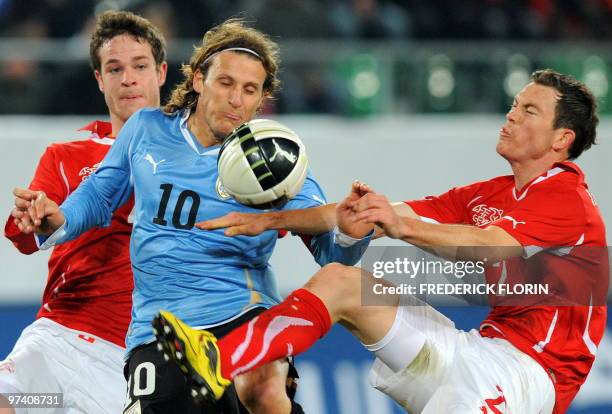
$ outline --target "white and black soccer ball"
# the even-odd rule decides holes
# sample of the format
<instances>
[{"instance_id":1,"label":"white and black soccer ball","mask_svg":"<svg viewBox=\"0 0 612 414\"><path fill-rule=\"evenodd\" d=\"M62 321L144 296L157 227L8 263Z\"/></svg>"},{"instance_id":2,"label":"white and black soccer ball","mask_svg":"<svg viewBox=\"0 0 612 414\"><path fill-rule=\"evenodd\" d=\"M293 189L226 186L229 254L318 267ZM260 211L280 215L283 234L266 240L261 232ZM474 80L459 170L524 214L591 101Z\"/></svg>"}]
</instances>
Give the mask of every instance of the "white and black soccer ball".
<instances>
[{"instance_id":1,"label":"white and black soccer ball","mask_svg":"<svg viewBox=\"0 0 612 414\"><path fill-rule=\"evenodd\" d=\"M255 208L264 209L280 207L290 199L299 193L307 176L308 162L304 145L295 132L277 121L262 119L256 119L243 124L235 129L225 140L220 150L217 164L219 177L225 191L240 203Z\"/></svg>"}]
</instances>

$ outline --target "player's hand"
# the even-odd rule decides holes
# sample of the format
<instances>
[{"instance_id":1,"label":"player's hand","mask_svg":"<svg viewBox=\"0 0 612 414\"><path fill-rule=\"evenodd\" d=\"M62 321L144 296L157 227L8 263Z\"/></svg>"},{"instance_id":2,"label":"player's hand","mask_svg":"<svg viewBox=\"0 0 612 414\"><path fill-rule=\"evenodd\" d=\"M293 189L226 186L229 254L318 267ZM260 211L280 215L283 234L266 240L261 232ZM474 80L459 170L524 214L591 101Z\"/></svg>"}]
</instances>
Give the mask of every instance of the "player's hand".
<instances>
[{"instance_id":1,"label":"player's hand","mask_svg":"<svg viewBox=\"0 0 612 414\"><path fill-rule=\"evenodd\" d=\"M339 230L343 233L354 238L359 239L364 237L371 232L374 226L370 223L360 222L355 220L355 212L352 207L355 202L368 193L373 193L373 190L367 185L356 180L352 183L349 195L341 202L336 207L336 219Z\"/></svg>"},{"instance_id":2,"label":"player's hand","mask_svg":"<svg viewBox=\"0 0 612 414\"><path fill-rule=\"evenodd\" d=\"M400 239L406 237L410 234L410 227L396 212L394 208L387 198L383 195L370 192L354 202L349 203L354 212L353 220L367 224L375 224L383 230L386 236L396 239Z\"/></svg>"},{"instance_id":3,"label":"player's hand","mask_svg":"<svg viewBox=\"0 0 612 414\"><path fill-rule=\"evenodd\" d=\"M21 231L27 234L34 233L47 236L51 235L56 230L64 223L65 219L58 205L54 201L49 199L44 192L20 188L16 188L12 191L15 197L15 206L11 212L14 222Z\"/></svg>"},{"instance_id":4,"label":"player's hand","mask_svg":"<svg viewBox=\"0 0 612 414\"><path fill-rule=\"evenodd\" d=\"M374 229L374 233L372 237L372 240L375 240L386 236L384 229L383 229L377 225L376 225Z\"/></svg>"},{"instance_id":5,"label":"player's hand","mask_svg":"<svg viewBox=\"0 0 612 414\"><path fill-rule=\"evenodd\" d=\"M241 235L252 236L256 236L269 229L272 222L272 213L245 213L233 212L224 216L214 219L203 221L195 224L196 227L202 230L212 230L224 228L224 234L231 237Z\"/></svg>"}]
</instances>

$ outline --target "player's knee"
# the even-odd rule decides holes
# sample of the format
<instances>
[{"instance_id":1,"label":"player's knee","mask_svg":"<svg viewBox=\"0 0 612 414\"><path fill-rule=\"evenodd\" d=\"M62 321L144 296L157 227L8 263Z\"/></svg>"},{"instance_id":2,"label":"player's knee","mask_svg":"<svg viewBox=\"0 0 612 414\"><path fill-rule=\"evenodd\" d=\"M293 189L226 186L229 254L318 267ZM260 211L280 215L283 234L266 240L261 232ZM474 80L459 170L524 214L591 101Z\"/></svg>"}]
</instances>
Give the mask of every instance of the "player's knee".
<instances>
[{"instance_id":1,"label":"player's knee","mask_svg":"<svg viewBox=\"0 0 612 414\"><path fill-rule=\"evenodd\" d=\"M258 384L251 384L247 387L237 388L238 394L240 399L249 412L253 414L266 413L289 414L291 410L291 402L285 392L284 384L266 381Z\"/></svg>"},{"instance_id":2,"label":"player's knee","mask_svg":"<svg viewBox=\"0 0 612 414\"><path fill-rule=\"evenodd\" d=\"M329 311L341 319L353 309L360 306L360 291L361 269L336 263L332 263L325 266L311 278L305 287L312 292L321 296L331 308L327 307Z\"/></svg>"},{"instance_id":3,"label":"player's knee","mask_svg":"<svg viewBox=\"0 0 612 414\"><path fill-rule=\"evenodd\" d=\"M355 290L359 285L361 270L351 266L346 266L339 263L331 263L326 265L310 279L308 285L314 284L324 286L329 289L348 290Z\"/></svg>"}]
</instances>

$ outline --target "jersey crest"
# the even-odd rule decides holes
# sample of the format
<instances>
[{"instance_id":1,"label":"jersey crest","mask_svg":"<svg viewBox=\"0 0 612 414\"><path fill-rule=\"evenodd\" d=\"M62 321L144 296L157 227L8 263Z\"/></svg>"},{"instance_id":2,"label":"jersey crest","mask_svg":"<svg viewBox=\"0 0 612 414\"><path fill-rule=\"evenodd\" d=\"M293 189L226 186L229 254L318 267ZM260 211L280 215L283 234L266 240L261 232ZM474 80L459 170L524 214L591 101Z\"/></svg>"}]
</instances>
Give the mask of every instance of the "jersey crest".
<instances>
[{"instance_id":1,"label":"jersey crest","mask_svg":"<svg viewBox=\"0 0 612 414\"><path fill-rule=\"evenodd\" d=\"M84 167L80 170L78 174L82 181L86 180L87 178L97 170L101 163L100 161L92 166L88 166Z\"/></svg>"},{"instance_id":2,"label":"jersey crest","mask_svg":"<svg viewBox=\"0 0 612 414\"><path fill-rule=\"evenodd\" d=\"M472 208L472 220L474 224L479 227L485 226L503 217L503 210L488 206L484 204L480 204Z\"/></svg>"},{"instance_id":3,"label":"jersey crest","mask_svg":"<svg viewBox=\"0 0 612 414\"><path fill-rule=\"evenodd\" d=\"M219 177L217 177L216 182L216 186L215 186L218 197L223 200L226 200L232 197L230 195L226 190L221 182Z\"/></svg>"}]
</instances>

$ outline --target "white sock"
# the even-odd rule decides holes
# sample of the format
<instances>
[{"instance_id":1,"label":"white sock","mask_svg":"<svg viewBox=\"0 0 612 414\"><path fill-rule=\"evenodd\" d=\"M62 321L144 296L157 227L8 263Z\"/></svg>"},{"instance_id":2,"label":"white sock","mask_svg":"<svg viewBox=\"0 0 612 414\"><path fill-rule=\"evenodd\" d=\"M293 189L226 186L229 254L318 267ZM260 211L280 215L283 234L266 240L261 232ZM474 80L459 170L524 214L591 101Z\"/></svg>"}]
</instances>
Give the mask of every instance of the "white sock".
<instances>
[{"instance_id":1,"label":"white sock","mask_svg":"<svg viewBox=\"0 0 612 414\"><path fill-rule=\"evenodd\" d=\"M399 306L396 315L394 322L391 328L381 340L373 344L363 344L365 348L371 352L394 372L399 372L409 365L420 352L426 340L424 335L406 322L403 315L406 310L406 306Z\"/></svg>"}]
</instances>

